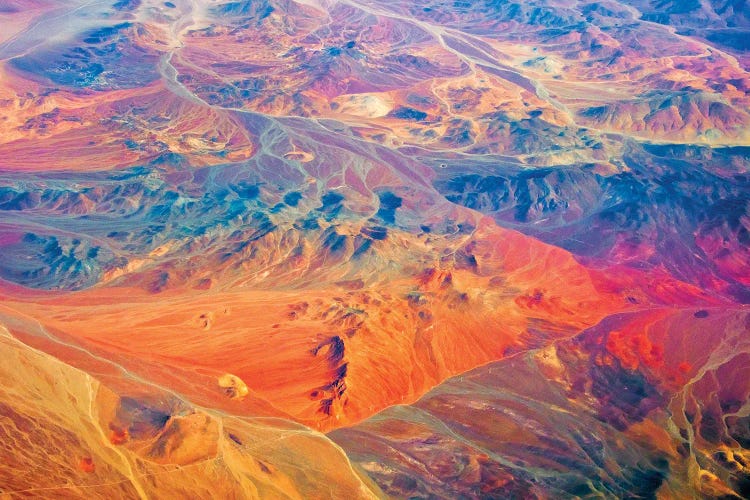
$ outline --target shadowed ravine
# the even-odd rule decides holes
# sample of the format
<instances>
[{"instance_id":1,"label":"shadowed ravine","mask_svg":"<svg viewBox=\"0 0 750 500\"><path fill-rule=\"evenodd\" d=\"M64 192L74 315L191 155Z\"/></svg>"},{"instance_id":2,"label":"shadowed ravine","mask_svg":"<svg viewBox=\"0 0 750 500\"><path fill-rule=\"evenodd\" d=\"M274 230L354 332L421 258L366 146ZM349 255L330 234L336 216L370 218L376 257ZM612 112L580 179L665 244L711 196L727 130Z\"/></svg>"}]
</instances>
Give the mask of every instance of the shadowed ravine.
<instances>
[{"instance_id":1,"label":"shadowed ravine","mask_svg":"<svg viewBox=\"0 0 750 500\"><path fill-rule=\"evenodd\" d=\"M562 1L388 2L377 0L132 0L86 1L11 0L0 6L0 390L0 493L11 498L739 498L750 497L750 74L748 5L744 2Z\"/></svg>"}]
</instances>

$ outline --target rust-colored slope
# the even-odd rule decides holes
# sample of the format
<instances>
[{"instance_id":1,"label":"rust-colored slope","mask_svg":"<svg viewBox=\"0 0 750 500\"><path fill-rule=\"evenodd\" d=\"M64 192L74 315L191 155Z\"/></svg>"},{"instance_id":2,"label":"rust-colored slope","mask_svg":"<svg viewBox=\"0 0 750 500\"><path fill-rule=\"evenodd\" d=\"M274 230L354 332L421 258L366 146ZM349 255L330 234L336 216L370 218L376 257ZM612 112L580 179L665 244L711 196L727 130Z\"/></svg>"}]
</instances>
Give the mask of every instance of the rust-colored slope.
<instances>
[{"instance_id":1,"label":"rust-colored slope","mask_svg":"<svg viewBox=\"0 0 750 500\"><path fill-rule=\"evenodd\" d=\"M0 472L2 493L11 497L80 498L270 498L376 498L377 488L357 475L342 452L324 436L294 424L278 420L244 419L223 416L211 410L201 410L144 384L127 396L120 397L95 378L52 357L28 347L12 337L4 327L0 327L0 396L3 417L0 426L5 445L0 452L0 458L5 465Z\"/></svg>"},{"instance_id":2,"label":"rust-colored slope","mask_svg":"<svg viewBox=\"0 0 750 500\"><path fill-rule=\"evenodd\" d=\"M109 170L144 164L162 154L171 153L182 155L190 165L197 167L247 159L255 152L253 138L226 112L205 107L173 94L160 82L135 89L103 91L47 89L14 73L9 67L0 65L0 111L5 116L0 122L0 166L5 170L36 171L84 171Z\"/></svg>"},{"instance_id":3,"label":"rust-colored slope","mask_svg":"<svg viewBox=\"0 0 750 500\"><path fill-rule=\"evenodd\" d=\"M614 315L576 337L485 366L445 381L414 404L390 408L358 425L329 434L391 495L401 498L417 496L527 498L609 497L674 498L746 498L750 468L748 464L748 367L750 318L745 310L728 308L666 308Z\"/></svg>"},{"instance_id":4,"label":"rust-colored slope","mask_svg":"<svg viewBox=\"0 0 750 500\"><path fill-rule=\"evenodd\" d=\"M711 301L693 288L670 279L633 273L617 280L603 272L587 270L568 253L515 232L501 229L486 218L472 236L458 246L443 248L441 259L412 253L414 263L365 285L360 279L289 290L215 286L212 290L173 289L155 296L140 288L106 287L62 295L35 292L33 298L11 293L5 297L1 313L11 316L26 315L40 320L40 327L19 327L13 331L26 342L76 362L70 352L60 351L60 343L78 345L105 358L116 360L135 375L172 389L196 403L242 415L282 415L324 430L358 421L390 405L412 401L445 378L512 353L548 344L553 339L569 337L614 312L647 307L656 302L689 303ZM414 253L422 244L413 242L409 251Z\"/></svg>"}]
</instances>

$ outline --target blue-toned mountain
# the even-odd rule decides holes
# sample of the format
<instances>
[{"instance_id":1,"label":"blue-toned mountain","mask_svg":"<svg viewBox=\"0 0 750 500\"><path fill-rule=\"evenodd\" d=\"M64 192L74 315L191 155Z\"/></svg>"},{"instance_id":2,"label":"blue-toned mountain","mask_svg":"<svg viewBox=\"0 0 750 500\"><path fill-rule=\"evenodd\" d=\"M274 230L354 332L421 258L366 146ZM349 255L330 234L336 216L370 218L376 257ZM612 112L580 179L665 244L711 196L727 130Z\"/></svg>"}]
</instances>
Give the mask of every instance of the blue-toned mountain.
<instances>
[{"instance_id":1,"label":"blue-toned mountain","mask_svg":"<svg viewBox=\"0 0 750 500\"><path fill-rule=\"evenodd\" d=\"M0 429L7 438L0 452L0 494L57 498L594 498L748 497L748 305L750 294L750 88L747 5L744 1L490 0L477 1L289 0L13 0L0 3L0 353Z\"/></svg>"}]
</instances>

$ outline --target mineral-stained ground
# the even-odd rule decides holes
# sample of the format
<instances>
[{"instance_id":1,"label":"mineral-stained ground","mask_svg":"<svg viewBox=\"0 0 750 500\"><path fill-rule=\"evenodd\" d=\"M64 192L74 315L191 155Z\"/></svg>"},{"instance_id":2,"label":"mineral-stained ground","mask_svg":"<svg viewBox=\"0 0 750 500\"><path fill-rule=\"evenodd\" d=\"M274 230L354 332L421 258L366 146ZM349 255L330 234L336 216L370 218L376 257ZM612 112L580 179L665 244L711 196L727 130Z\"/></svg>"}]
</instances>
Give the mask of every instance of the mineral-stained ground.
<instances>
[{"instance_id":1,"label":"mineral-stained ground","mask_svg":"<svg viewBox=\"0 0 750 500\"><path fill-rule=\"evenodd\" d=\"M744 0L423 0L0 0L0 497L11 499L421 498L434 499L750 498L750 5Z\"/></svg>"}]
</instances>

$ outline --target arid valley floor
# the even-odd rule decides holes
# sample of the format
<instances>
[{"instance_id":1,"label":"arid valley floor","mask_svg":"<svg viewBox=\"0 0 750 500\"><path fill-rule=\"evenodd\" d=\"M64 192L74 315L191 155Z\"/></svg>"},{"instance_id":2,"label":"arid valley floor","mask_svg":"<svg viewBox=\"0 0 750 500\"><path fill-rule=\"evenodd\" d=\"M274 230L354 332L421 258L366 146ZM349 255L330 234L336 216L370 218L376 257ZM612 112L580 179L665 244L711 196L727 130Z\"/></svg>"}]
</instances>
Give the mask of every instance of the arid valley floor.
<instances>
[{"instance_id":1,"label":"arid valley floor","mask_svg":"<svg viewBox=\"0 0 750 500\"><path fill-rule=\"evenodd\" d=\"M0 498L321 499L391 498L432 499L750 499L750 5L744 0L424 0L0 0Z\"/></svg>"}]
</instances>

